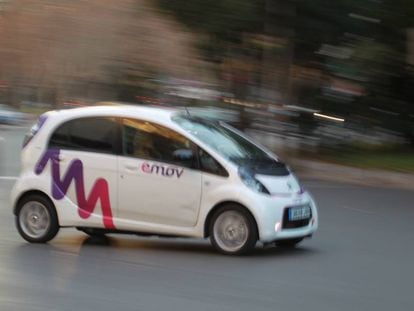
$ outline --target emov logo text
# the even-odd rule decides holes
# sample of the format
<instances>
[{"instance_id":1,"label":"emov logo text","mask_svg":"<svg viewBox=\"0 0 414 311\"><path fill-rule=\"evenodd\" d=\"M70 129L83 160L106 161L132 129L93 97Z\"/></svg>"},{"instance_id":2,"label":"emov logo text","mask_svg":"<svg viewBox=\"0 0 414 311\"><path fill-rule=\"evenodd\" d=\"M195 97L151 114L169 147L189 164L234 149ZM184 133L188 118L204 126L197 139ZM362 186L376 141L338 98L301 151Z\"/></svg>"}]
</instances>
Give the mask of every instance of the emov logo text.
<instances>
[{"instance_id":1,"label":"emov logo text","mask_svg":"<svg viewBox=\"0 0 414 311\"><path fill-rule=\"evenodd\" d=\"M105 228L111 229L115 228L113 221L112 212L109 197L108 184L106 180L102 178L97 179L91 189L89 196L86 199L85 192L83 170L83 164L81 160L77 159L73 160L70 164L65 175L61 180L59 158L60 150L54 149L50 149L44 153L36 165L35 172L37 175L41 174L49 161L51 162L52 186L52 195L54 199L59 200L64 198L73 179L74 180L77 201L79 209L78 208L78 213L81 218L86 219L90 217L94 210L98 199L100 199L103 217L103 221Z\"/></svg>"},{"instance_id":2,"label":"emov logo text","mask_svg":"<svg viewBox=\"0 0 414 311\"><path fill-rule=\"evenodd\" d=\"M166 166L159 164L150 164L146 162L145 162L141 165L141 169L144 173L160 175L168 177L172 177L175 176L178 178L180 178L184 171L184 169L170 166Z\"/></svg>"}]
</instances>

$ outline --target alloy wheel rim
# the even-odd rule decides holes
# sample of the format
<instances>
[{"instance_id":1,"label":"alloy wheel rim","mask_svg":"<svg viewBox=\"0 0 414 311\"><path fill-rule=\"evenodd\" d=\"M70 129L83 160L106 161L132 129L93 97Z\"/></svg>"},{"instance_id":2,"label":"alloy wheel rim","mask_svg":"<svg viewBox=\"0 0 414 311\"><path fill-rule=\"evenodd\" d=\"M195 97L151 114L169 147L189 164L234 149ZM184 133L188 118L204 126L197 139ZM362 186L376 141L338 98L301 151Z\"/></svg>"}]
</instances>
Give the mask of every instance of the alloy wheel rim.
<instances>
[{"instance_id":1,"label":"alloy wheel rim","mask_svg":"<svg viewBox=\"0 0 414 311\"><path fill-rule=\"evenodd\" d=\"M234 211L226 211L219 215L214 224L213 230L215 239L220 248L228 252L235 252L239 250L244 246L247 241L249 233L248 225L244 216L238 212Z\"/></svg>"},{"instance_id":2,"label":"alloy wheel rim","mask_svg":"<svg viewBox=\"0 0 414 311\"><path fill-rule=\"evenodd\" d=\"M31 201L24 204L19 214L19 220L20 226L22 230L25 234L31 238L37 239L40 238L46 234L50 227L50 216L46 206L39 202L35 201Z\"/></svg>"}]
</instances>

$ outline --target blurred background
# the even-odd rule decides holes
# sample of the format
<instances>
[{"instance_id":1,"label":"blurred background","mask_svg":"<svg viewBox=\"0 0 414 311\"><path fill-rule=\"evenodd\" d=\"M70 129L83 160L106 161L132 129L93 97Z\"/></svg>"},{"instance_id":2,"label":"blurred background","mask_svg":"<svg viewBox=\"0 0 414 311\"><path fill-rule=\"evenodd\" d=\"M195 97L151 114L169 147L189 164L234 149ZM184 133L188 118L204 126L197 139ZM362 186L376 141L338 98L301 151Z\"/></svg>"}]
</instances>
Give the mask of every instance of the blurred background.
<instances>
[{"instance_id":1,"label":"blurred background","mask_svg":"<svg viewBox=\"0 0 414 311\"><path fill-rule=\"evenodd\" d=\"M140 105L189 106L191 113L226 121L241 129L273 150L293 166L314 165L320 162L374 169L383 169L412 173L414 168L414 2L407 0L191 0L59 0L0 0L0 143L1 175L17 175L18 163L13 168L7 159L16 157L20 148L20 138L34 118L46 110L90 105L100 101L120 101Z\"/></svg>"}]
</instances>

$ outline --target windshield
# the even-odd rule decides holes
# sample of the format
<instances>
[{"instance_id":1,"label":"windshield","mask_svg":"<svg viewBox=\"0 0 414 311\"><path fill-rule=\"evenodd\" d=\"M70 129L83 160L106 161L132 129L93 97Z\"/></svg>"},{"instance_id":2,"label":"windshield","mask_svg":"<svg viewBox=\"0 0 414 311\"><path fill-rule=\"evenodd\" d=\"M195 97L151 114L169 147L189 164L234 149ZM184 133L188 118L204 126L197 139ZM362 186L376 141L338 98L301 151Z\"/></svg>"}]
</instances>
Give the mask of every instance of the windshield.
<instances>
[{"instance_id":1,"label":"windshield","mask_svg":"<svg viewBox=\"0 0 414 311\"><path fill-rule=\"evenodd\" d=\"M174 117L173 120L175 122L185 130L199 139L221 155L232 162L247 169L254 174L264 174L269 175L284 176L289 174L287 167L282 163L274 159L264 151L240 135L228 125L192 117L183 117Z\"/></svg>"},{"instance_id":2,"label":"windshield","mask_svg":"<svg viewBox=\"0 0 414 311\"><path fill-rule=\"evenodd\" d=\"M245 160L253 160L258 161L267 160L273 160L268 154L226 126L215 122L211 122L199 119L193 118L176 117L172 119L184 129L205 143L227 159L232 161Z\"/></svg>"}]
</instances>

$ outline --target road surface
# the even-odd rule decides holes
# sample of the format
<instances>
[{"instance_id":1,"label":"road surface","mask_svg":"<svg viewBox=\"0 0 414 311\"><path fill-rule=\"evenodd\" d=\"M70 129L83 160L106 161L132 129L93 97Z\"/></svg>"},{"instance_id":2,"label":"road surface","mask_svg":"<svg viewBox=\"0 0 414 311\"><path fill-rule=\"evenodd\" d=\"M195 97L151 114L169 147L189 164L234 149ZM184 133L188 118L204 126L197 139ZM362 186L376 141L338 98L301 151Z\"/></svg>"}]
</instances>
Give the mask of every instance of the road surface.
<instances>
[{"instance_id":1,"label":"road surface","mask_svg":"<svg viewBox=\"0 0 414 311\"><path fill-rule=\"evenodd\" d=\"M123 235L112 235L107 239L92 239L74 229L62 229L56 238L47 245L30 245L20 238L14 226L14 219L7 199L13 181L0 179L0 310L71 310L231 310L293 310L414 310L414 224L414 192L392 189L373 188L314 181L305 182L306 187L313 193L320 206L320 229L312 239L304 241L296 250L258 247L250 257L230 257L217 254L206 240L145 238ZM19 145L13 141L21 134L9 133L3 135L9 148L3 167L7 176L15 174L19 167L14 148Z\"/></svg>"}]
</instances>

